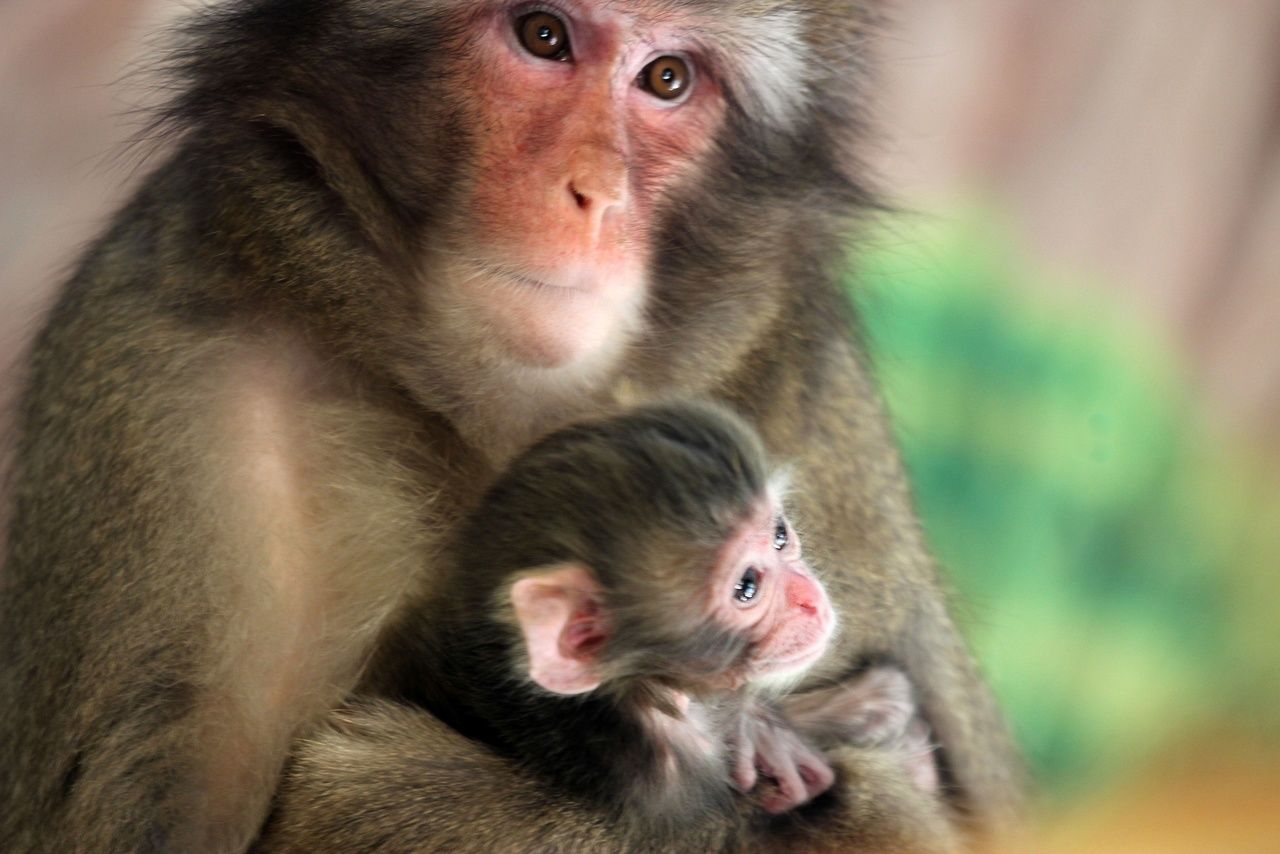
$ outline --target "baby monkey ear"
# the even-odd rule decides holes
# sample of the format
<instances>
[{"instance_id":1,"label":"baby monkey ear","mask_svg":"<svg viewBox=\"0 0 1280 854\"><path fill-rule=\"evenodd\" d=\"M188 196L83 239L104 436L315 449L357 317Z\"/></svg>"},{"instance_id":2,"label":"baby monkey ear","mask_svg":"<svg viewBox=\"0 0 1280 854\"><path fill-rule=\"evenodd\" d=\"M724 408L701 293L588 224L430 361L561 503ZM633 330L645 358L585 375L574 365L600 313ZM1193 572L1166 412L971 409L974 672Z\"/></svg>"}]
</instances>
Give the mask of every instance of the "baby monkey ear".
<instances>
[{"instance_id":1,"label":"baby monkey ear","mask_svg":"<svg viewBox=\"0 0 1280 854\"><path fill-rule=\"evenodd\" d=\"M541 569L520 578L511 585L510 595L516 619L522 631L529 663L529 678L548 691L564 696L590 692L600 684L599 655L608 637L608 631L600 605L601 589L592 572L582 564L564 563Z\"/></svg>"}]
</instances>

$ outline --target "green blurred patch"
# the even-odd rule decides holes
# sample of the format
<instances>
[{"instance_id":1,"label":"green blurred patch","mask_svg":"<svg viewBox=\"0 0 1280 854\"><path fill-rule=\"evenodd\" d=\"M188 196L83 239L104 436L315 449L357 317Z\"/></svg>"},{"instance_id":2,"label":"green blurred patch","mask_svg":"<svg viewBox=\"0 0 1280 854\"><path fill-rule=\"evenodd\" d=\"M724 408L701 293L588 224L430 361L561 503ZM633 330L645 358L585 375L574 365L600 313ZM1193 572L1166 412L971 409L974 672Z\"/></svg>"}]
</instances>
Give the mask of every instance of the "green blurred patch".
<instances>
[{"instance_id":1,"label":"green blurred patch","mask_svg":"<svg viewBox=\"0 0 1280 854\"><path fill-rule=\"evenodd\" d=\"M1274 624L1280 599L1280 502L1263 466L1210 432L1172 358L1142 325L1093 287L1076 290L1034 286L1035 271L1010 253L1011 242L999 228L975 218L947 224L894 223L892 235L861 255L851 283L932 546L954 581L960 615L1047 794L1061 795L1131 771L1179 736L1218 726L1275 736L1280 700L1280 646Z\"/></svg>"}]
</instances>

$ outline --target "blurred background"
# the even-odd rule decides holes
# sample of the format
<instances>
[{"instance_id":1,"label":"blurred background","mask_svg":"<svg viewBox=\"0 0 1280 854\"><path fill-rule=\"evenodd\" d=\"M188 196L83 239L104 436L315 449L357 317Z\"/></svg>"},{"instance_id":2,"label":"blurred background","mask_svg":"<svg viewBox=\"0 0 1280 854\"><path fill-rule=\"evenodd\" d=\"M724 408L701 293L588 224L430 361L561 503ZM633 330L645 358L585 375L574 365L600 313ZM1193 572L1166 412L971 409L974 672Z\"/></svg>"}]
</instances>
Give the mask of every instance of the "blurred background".
<instances>
[{"instance_id":1,"label":"blurred background","mask_svg":"<svg viewBox=\"0 0 1280 854\"><path fill-rule=\"evenodd\" d=\"M895 22L879 39L885 73L868 161L899 209L864 235L850 276L934 549L953 579L959 614L1016 728L1038 782L1036 851L1280 852L1280 386L1280 0L1073 0L896 0ZM0 364L10 365L25 343L53 286L135 178L136 162L118 155L149 95L125 77L176 5L170 0L7 0L0 4ZM0 396L12 393L11 374L3 373Z\"/></svg>"}]
</instances>

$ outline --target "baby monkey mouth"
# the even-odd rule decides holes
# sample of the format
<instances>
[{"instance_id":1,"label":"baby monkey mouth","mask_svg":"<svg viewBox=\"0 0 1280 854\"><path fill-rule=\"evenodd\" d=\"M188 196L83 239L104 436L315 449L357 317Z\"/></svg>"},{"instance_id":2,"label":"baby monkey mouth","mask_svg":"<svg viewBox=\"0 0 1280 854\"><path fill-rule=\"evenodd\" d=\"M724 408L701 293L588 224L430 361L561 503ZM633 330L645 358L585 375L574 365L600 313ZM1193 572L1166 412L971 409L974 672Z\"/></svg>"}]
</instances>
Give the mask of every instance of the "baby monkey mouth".
<instances>
[{"instance_id":1,"label":"baby monkey mouth","mask_svg":"<svg viewBox=\"0 0 1280 854\"><path fill-rule=\"evenodd\" d=\"M758 674L766 676L782 672L789 672L804 668L819 660L827 652L832 632L827 631L817 638L790 650L783 650L772 656L766 666L759 668Z\"/></svg>"},{"instance_id":2,"label":"baby monkey mouth","mask_svg":"<svg viewBox=\"0 0 1280 854\"><path fill-rule=\"evenodd\" d=\"M806 666L821 658L826 649L826 644L822 643L812 647L774 658L763 671L765 674Z\"/></svg>"}]
</instances>

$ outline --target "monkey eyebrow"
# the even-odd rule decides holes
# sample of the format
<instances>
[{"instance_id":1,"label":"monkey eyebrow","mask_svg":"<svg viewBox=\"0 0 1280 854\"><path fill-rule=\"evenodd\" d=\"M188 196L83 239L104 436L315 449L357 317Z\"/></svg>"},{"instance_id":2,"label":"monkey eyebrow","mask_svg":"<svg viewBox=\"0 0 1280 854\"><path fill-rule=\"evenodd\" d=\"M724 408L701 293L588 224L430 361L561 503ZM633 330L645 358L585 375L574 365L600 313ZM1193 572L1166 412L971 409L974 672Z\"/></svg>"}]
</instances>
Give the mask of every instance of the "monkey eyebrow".
<instances>
[{"instance_id":1,"label":"monkey eyebrow","mask_svg":"<svg viewBox=\"0 0 1280 854\"><path fill-rule=\"evenodd\" d=\"M739 99L741 109L755 120L762 120L778 129L785 129L791 125L808 102L810 70L818 60L807 47L804 40L805 15L798 9L777 9L749 18L744 17L727 23L700 20L698 46L705 55L711 56L723 82Z\"/></svg>"}]
</instances>

